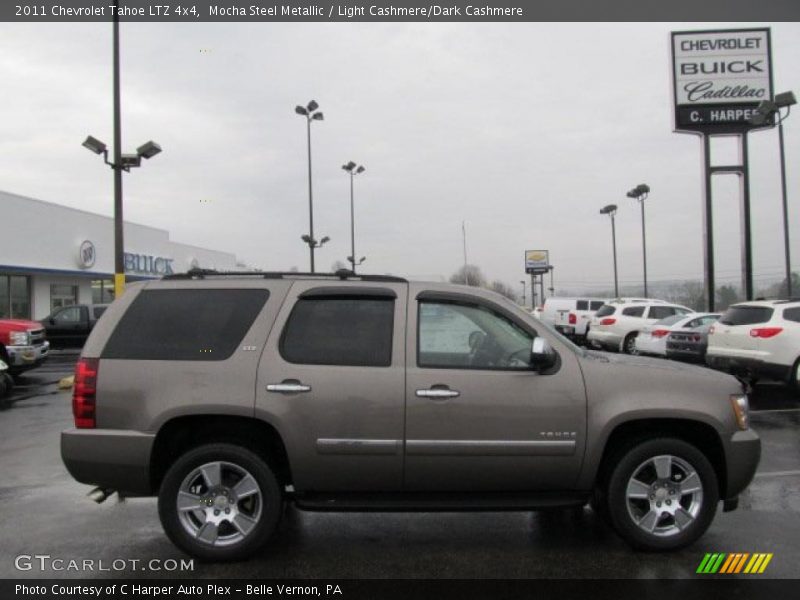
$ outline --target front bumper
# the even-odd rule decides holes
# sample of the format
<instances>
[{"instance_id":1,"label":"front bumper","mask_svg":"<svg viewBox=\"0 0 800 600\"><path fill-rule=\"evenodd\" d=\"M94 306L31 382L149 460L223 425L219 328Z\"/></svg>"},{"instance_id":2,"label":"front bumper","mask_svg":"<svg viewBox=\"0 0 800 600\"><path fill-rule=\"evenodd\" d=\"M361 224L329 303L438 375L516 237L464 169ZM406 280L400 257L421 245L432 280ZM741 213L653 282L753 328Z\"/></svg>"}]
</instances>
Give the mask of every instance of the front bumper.
<instances>
[{"instance_id":1,"label":"front bumper","mask_svg":"<svg viewBox=\"0 0 800 600\"><path fill-rule=\"evenodd\" d=\"M40 365L46 360L49 354L50 346L49 341L45 341L41 344L24 346L6 346L6 350L8 355L10 370L19 372L20 371L30 369Z\"/></svg>"},{"instance_id":2,"label":"front bumper","mask_svg":"<svg viewBox=\"0 0 800 600\"><path fill-rule=\"evenodd\" d=\"M743 431L738 431L731 435L726 444L726 453L727 481L726 489L722 491L722 500L732 499L739 495L752 481L759 463L761 452L761 442L756 432L751 429Z\"/></svg>"},{"instance_id":3,"label":"front bumper","mask_svg":"<svg viewBox=\"0 0 800 600\"><path fill-rule=\"evenodd\" d=\"M68 471L78 482L116 490L131 495L150 495L152 491L150 479L150 458L155 435L126 430L80 429L72 429L61 432L61 457Z\"/></svg>"}]
</instances>

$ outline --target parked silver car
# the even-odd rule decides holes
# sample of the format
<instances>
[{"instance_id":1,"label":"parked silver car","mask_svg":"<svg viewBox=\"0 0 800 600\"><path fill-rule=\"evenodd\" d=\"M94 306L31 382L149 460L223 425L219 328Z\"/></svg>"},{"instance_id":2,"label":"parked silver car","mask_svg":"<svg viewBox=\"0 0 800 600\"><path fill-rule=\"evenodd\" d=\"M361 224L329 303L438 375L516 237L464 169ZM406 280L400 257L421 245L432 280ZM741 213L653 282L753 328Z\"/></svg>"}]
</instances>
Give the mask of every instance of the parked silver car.
<instances>
[{"instance_id":1,"label":"parked silver car","mask_svg":"<svg viewBox=\"0 0 800 600\"><path fill-rule=\"evenodd\" d=\"M738 494L750 483L759 461L760 440L748 423L748 400L740 383L729 375L689 365L582 350L514 304L493 292L455 285L410 282L395 277L266 273L226 274L196 271L133 285L109 307L88 338L76 370L73 404L75 428L62 432L61 453L68 470L78 481L100 487L93 494L100 500L115 490L127 495L158 495L160 520L173 543L195 556L213 560L241 559L253 553L270 539L287 501L307 510L529 510L591 503L633 547L652 550L672 550L692 543L707 529L722 499L726 511L736 507Z\"/></svg>"}]
</instances>

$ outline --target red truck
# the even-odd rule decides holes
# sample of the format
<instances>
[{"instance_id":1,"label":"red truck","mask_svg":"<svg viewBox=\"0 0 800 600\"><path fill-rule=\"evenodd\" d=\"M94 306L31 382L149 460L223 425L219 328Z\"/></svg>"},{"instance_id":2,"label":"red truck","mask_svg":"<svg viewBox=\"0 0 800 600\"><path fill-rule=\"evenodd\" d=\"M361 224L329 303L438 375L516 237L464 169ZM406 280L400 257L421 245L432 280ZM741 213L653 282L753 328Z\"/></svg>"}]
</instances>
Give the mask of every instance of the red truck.
<instances>
[{"instance_id":1,"label":"red truck","mask_svg":"<svg viewBox=\"0 0 800 600\"><path fill-rule=\"evenodd\" d=\"M0 360L8 365L8 370L11 375L17 375L27 370L37 367L45 361L49 353L50 345L46 338L45 330L41 323L34 321L18 319L0 319Z\"/></svg>"}]
</instances>

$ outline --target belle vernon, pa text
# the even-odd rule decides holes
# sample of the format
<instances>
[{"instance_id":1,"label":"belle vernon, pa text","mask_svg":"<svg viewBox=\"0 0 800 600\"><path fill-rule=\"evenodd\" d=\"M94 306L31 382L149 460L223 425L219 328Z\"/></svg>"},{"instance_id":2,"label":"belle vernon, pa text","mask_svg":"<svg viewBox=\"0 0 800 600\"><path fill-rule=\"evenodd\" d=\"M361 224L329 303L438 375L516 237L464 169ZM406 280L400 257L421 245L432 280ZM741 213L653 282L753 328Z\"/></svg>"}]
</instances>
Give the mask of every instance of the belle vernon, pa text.
<instances>
[{"instance_id":1,"label":"belle vernon, pa text","mask_svg":"<svg viewBox=\"0 0 800 600\"><path fill-rule=\"evenodd\" d=\"M149 585L127 584L91 585L75 585L53 584L49 586L16 584L15 589L15 596L33 596L50 594L54 595L98 597L112 596L118 593L122 596L168 597L179 596L198 596L206 594L210 596L224 596L229 595L233 592L257 596L334 596L343 594L340 586L334 584L297 586L274 584L249 585L238 587L215 584L201 585Z\"/></svg>"}]
</instances>

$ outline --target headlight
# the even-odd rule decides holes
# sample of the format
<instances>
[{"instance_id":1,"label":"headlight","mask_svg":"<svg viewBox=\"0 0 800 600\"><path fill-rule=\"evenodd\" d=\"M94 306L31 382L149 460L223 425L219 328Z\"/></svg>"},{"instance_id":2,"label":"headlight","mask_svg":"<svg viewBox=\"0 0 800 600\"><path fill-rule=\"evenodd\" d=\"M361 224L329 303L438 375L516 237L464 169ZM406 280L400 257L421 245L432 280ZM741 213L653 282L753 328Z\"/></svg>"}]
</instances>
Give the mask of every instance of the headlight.
<instances>
[{"instance_id":1,"label":"headlight","mask_svg":"<svg viewBox=\"0 0 800 600\"><path fill-rule=\"evenodd\" d=\"M23 331L12 331L9 336L11 345L24 346L30 345L30 333Z\"/></svg>"},{"instance_id":2,"label":"headlight","mask_svg":"<svg viewBox=\"0 0 800 600\"><path fill-rule=\"evenodd\" d=\"M748 396L745 394L732 394L730 398L738 427L742 430L747 430L749 427L749 405Z\"/></svg>"}]
</instances>

